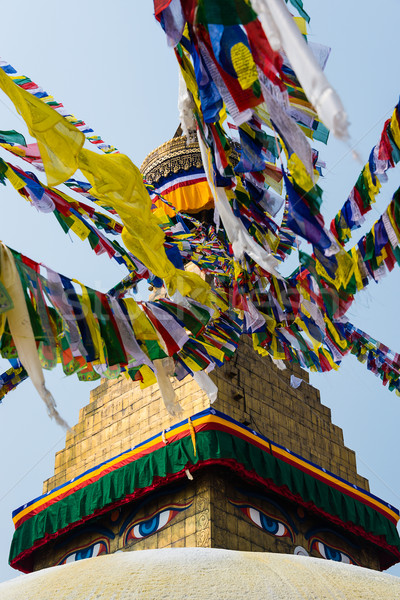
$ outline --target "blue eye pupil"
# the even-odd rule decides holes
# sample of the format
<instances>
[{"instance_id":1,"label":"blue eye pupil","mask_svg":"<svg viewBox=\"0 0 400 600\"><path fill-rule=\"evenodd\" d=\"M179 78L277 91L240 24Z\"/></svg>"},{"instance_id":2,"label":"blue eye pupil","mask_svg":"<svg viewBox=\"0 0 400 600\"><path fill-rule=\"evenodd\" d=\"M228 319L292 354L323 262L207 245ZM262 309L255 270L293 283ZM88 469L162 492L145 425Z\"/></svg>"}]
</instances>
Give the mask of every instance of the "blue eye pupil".
<instances>
[{"instance_id":1,"label":"blue eye pupil","mask_svg":"<svg viewBox=\"0 0 400 600\"><path fill-rule=\"evenodd\" d=\"M91 546L82 550L78 551L77 556L78 554L78 560L91 557L93 552L93 546Z\"/></svg>"},{"instance_id":2,"label":"blue eye pupil","mask_svg":"<svg viewBox=\"0 0 400 600\"><path fill-rule=\"evenodd\" d=\"M139 532L141 536L145 536L149 535L153 533L158 529L159 523L159 515L156 515L146 521L142 522L139 526Z\"/></svg>"},{"instance_id":3,"label":"blue eye pupil","mask_svg":"<svg viewBox=\"0 0 400 600\"><path fill-rule=\"evenodd\" d=\"M279 527L278 523L274 520L268 517L262 513L260 513L260 521L263 528L264 529L268 532L272 534L276 534L278 531Z\"/></svg>"},{"instance_id":4,"label":"blue eye pupil","mask_svg":"<svg viewBox=\"0 0 400 600\"><path fill-rule=\"evenodd\" d=\"M326 558L329 560L337 561L340 562L341 560L341 553L333 548L329 548L331 547L325 545L325 550Z\"/></svg>"}]
</instances>

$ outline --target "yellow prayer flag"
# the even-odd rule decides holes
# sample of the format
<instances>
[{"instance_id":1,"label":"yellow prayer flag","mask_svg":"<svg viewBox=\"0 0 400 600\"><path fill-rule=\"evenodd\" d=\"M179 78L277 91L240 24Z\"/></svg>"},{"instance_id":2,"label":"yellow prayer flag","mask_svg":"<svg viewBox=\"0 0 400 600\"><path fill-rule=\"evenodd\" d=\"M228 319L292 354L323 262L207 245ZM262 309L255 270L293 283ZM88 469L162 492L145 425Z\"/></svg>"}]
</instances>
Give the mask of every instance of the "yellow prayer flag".
<instances>
[{"instance_id":1,"label":"yellow prayer flag","mask_svg":"<svg viewBox=\"0 0 400 600\"><path fill-rule=\"evenodd\" d=\"M148 365L143 365L140 369L139 371L143 379L140 383L140 389L144 389L149 386L157 383L157 381L156 377L154 373Z\"/></svg>"},{"instance_id":2,"label":"yellow prayer flag","mask_svg":"<svg viewBox=\"0 0 400 600\"><path fill-rule=\"evenodd\" d=\"M397 237L398 241L398 245L400 245L400 230L392 213L391 207L390 204L386 212L388 216L394 232Z\"/></svg>"},{"instance_id":3,"label":"yellow prayer flag","mask_svg":"<svg viewBox=\"0 0 400 600\"><path fill-rule=\"evenodd\" d=\"M270 349L272 353L273 358L276 360L284 360L286 359L286 355L283 351L279 349L278 344L278 340L276 335L274 331L272 337L272 341L270 347Z\"/></svg>"},{"instance_id":4,"label":"yellow prayer flag","mask_svg":"<svg viewBox=\"0 0 400 600\"><path fill-rule=\"evenodd\" d=\"M127 156L122 154L106 155L98 155L91 151L82 148L79 158L79 167L93 187L93 194L98 198L113 207L118 213L124 224L122 239L127 248L155 275L163 279L170 295L174 293L176 289L184 296L189 295L202 303L210 305L210 287L202 278L195 274L177 270L168 258L163 245L165 237L163 232L159 225L159 219L151 212L151 200L143 182L142 176L137 168Z\"/></svg>"},{"instance_id":5,"label":"yellow prayer flag","mask_svg":"<svg viewBox=\"0 0 400 600\"><path fill-rule=\"evenodd\" d=\"M25 181L17 175L11 167L8 167L6 171L5 176L10 182L17 191L25 187L26 185Z\"/></svg>"},{"instance_id":6,"label":"yellow prayer flag","mask_svg":"<svg viewBox=\"0 0 400 600\"><path fill-rule=\"evenodd\" d=\"M308 192L314 187L315 183L318 178L318 173L314 171L314 181L310 176L306 168L303 163L298 156L293 152L288 161L288 170L290 174L293 178L299 187L306 192Z\"/></svg>"},{"instance_id":7,"label":"yellow prayer flag","mask_svg":"<svg viewBox=\"0 0 400 600\"><path fill-rule=\"evenodd\" d=\"M330 353L323 347L322 346L319 350L319 352L323 354L326 359L329 363L332 369L337 370L339 369L339 365L335 363Z\"/></svg>"},{"instance_id":8,"label":"yellow prayer flag","mask_svg":"<svg viewBox=\"0 0 400 600\"><path fill-rule=\"evenodd\" d=\"M363 173L363 177L367 187L370 196L371 202L375 202L375 198L379 192L381 187L381 183L377 177L375 178L376 184L373 183L369 162L364 167L362 173Z\"/></svg>"},{"instance_id":9,"label":"yellow prayer flag","mask_svg":"<svg viewBox=\"0 0 400 600\"><path fill-rule=\"evenodd\" d=\"M359 263L359 252L358 247L354 246L356 247L352 247L350 251L354 266L354 272L356 283L357 289L358 291L364 288L362 277L360 270Z\"/></svg>"},{"instance_id":10,"label":"yellow prayer flag","mask_svg":"<svg viewBox=\"0 0 400 600\"><path fill-rule=\"evenodd\" d=\"M90 230L85 223L80 220L79 218L74 215L72 216L73 222L71 226L72 231L83 241L89 236L90 232Z\"/></svg>"},{"instance_id":11,"label":"yellow prayer flag","mask_svg":"<svg viewBox=\"0 0 400 600\"><path fill-rule=\"evenodd\" d=\"M184 295L190 295L203 303L211 305L211 294L209 286L198 275L185 273L177 270L167 257L163 244L165 236L159 225L159 220L151 213L151 201L143 182L140 172L128 157L122 154L102 155L83 149L85 139L84 135L54 110L26 91L18 86L0 68L0 88L7 94L25 121L32 136L36 138L46 173L49 186L55 186L69 178L77 170L78 165L93 187L93 195L115 209L124 223L122 238L128 249L155 275L165 281L169 293L173 293L177 289ZM78 235L83 235L83 231L77 226Z\"/></svg>"},{"instance_id":12,"label":"yellow prayer flag","mask_svg":"<svg viewBox=\"0 0 400 600\"><path fill-rule=\"evenodd\" d=\"M7 143L0 143L0 146L18 156L22 157L26 156L26 149L24 148L20 148L15 145L14 145Z\"/></svg>"},{"instance_id":13,"label":"yellow prayer flag","mask_svg":"<svg viewBox=\"0 0 400 600\"><path fill-rule=\"evenodd\" d=\"M258 75L256 66L249 48L241 42L234 44L231 50L231 57L232 63L237 75L240 86L244 89L250 88L254 82L258 80Z\"/></svg>"},{"instance_id":14,"label":"yellow prayer flag","mask_svg":"<svg viewBox=\"0 0 400 600\"><path fill-rule=\"evenodd\" d=\"M98 155L91 151L83 149L79 156L79 167L93 187L93 194L98 198L114 208L122 219L124 226L122 238L128 249L158 277L174 276L175 268L167 257L163 246L164 234L158 224L158 219L151 213L151 201L143 182L140 172L128 157L122 154L106 155Z\"/></svg>"},{"instance_id":15,"label":"yellow prayer flag","mask_svg":"<svg viewBox=\"0 0 400 600\"><path fill-rule=\"evenodd\" d=\"M72 280L82 288L82 295L80 299L84 312L84 316L90 332L94 346L95 346L97 358L91 364L99 364L107 365L103 344L103 340L101 336L100 327L98 322L93 313L87 289L83 284L76 280Z\"/></svg>"},{"instance_id":16,"label":"yellow prayer flag","mask_svg":"<svg viewBox=\"0 0 400 600\"><path fill-rule=\"evenodd\" d=\"M352 277L355 267L354 262L351 256L346 252L341 248L335 256L338 266L336 277L336 281L346 289Z\"/></svg>"},{"instance_id":17,"label":"yellow prayer flag","mask_svg":"<svg viewBox=\"0 0 400 600\"><path fill-rule=\"evenodd\" d=\"M293 17L293 19L298 27L302 35L307 35L307 24L306 20L302 17Z\"/></svg>"},{"instance_id":18,"label":"yellow prayer flag","mask_svg":"<svg viewBox=\"0 0 400 600\"><path fill-rule=\"evenodd\" d=\"M392 133L395 144L399 147L400 147L400 129L398 120L397 109L395 109L391 118L390 128Z\"/></svg>"},{"instance_id":19,"label":"yellow prayer flag","mask_svg":"<svg viewBox=\"0 0 400 600\"><path fill-rule=\"evenodd\" d=\"M128 312L129 318L133 328L136 340L147 341L158 341L159 339L158 335L150 321L133 298L124 298L123 301ZM142 350L146 351L145 345Z\"/></svg>"},{"instance_id":20,"label":"yellow prayer flag","mask_svg":"<svg viewBox=\"0 0 400 600\"><path fill-rule=\"evenodd\" d=\"M346 339L341 337L340 333L339 332L336 328L334 324L325 313L324 318L324 320L329 331L334 341L337 345L339 347L343 350L346 350L348 347L348 343Z\"/></svg>"},{"instance_id":21,"label":"yellow prayer flag","mask_svg":"<svg viewBox=\"0 0 400 600\"><path fill-rule=\"evenodd\" d=\"M48 185L53 186L58 185L73 175L77 168L77 157L85 141L84 134L77 129L49 106L13 82L11 78L0 68L0 87L10 99L25 122L31 135L37 139L39 149L47 177Z\"/></svg>"}]
</instances>

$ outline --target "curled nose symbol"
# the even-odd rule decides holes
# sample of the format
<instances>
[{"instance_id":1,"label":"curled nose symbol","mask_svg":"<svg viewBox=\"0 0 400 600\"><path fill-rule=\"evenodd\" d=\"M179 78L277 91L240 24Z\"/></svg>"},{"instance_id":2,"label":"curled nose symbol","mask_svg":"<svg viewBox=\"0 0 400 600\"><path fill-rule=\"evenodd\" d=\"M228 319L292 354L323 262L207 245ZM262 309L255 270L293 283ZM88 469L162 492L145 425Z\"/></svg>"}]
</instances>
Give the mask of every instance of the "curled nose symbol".
<instances>
[{"instance_id":1,"label":"curled nose symbol","mask_svg":"<svg viewBox=\"0 0 400 600\"><path fill-rule=\"evenodd\" d=\"M301 546L297 546L294 551L294 555L309 556L309 554L305 548Z\"/></svg>"}]
</instances>

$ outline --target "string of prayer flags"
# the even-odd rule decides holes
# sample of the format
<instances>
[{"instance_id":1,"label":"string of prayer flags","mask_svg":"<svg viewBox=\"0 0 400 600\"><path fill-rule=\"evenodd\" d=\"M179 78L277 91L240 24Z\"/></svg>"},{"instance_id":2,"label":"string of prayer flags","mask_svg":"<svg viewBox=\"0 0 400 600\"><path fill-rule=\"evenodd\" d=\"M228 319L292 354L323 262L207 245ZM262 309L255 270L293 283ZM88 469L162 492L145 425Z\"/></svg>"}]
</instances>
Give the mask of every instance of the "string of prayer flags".
<instances>
[{"instance_id":1,"label":"string of prayer flags","mask_svg":"<svg viewBox=\"0 0 400 600\"><path fill-rule=\"evenodd\" d=\"M333 265L323 261L321 255L316 264L320 274L332 286L339 290L343 290L350 300L357 291L362 289L372 280L377 282L386 274L386 270L392 271L396 263L400 265L400 187L395 193L387 209L373 225L370 231L360 239L358 243L346 253L342 251L335 256L342 264ZM341 276L337 275L342 266ZM333 266L333 270L329 274L329 269Z\"/></svg>"},{"instance_id":2,"label":"string of prayer flags","mask_svg":"<svg viewBox=\"0 0 400 600\"><path fill-rule=\"evenodd\" d=\"M88 240L93 250L98 254L106 253L120 264L124 264L130 271L136 271L136 264L132 256L114 240L109 240L99 229L115 235L122 233L122 226L113 219L78 201L72 199L61 192L43 185L32 173L27 173L11 164L0 159L0 171L4 179L8 179L21 195L27 199L41 212L47 213L52 212L66 234L70 229L82 240ZM91 220L94 225L90 224L87 219Z\"/></svg>"},{"instance_id":3,"label":"string of prayer flags","mask_svg":"<svg viewBox=\"0 0 400 600\"><path fill-rule=\"evenodd\" d=\"M300 117L299 122L304 129L308 129L310 135L318 129L318 118L297 80L298 75L305 83L312 102L334 127L337 135L345 135L346 119L340 101L322 74L322 69L305 43L301 45L301 36L291 16L284 6L277 6L275 1L268 7L270 28L264 14L264 6L255 0L251 3L232 1L230 5L220 1L196 3L197 10L190 10L179 2L174 2L174 12L170 14L169 3L155 3L156 16L180 56L178 60L182 61L184 47L193 59L194 72L189 75L187 65L181 64L185 71L184 76L189 89L193 94L193 84L197 80L197 88L205 123L216 122L222 101L236 124L240 125L251 118L251 109L256 109L265 99L260 91L260 73L273 86L286 93L293 104L292 115L296 118ZM283 48L296 67L295 83L289 79L281 56L282 42ZM297 20L298 25L306 14L299 2L295 4L301 15ZM303 63L314 72L312 78L306 76ZM176 26L177 19L181 24L187 22L189 31ZM322 88L329 91L329 103L321 94ZM292 48L296 43L301 55L298 60ZM207 84L202 77L202 73L207 73ZM293 42L292 47L286 38ZM309 117L314 113L315 119ZM303 97L299 99L299 91Z\"/></svg>"},{"instance_id":4,"label":"string of prayer flags","mask_svg":"<svg viewBox=\"0 0 400 600\"><path fill-rule=\"evenodd\" d=\"M127 248L157 276L163 279L171 294L177 289L184 295L196 294L197 298L207 302L211 302L210 288L197 274L178 271L166 256L163 245L164 235L158 224L158 220L151 211L151 202L137 167L124 154L111 154L101 156L82 148L84 140L83 134L39 100L14 84L0 68L0 86L12 101L25 120L32 135L36 137L48 180L50 185L55 185L68 179L79 167L92 186L94 195L113 207L118 213L124 223L122 238Z\"/></svg>"},{"instance_id":5,"label":"string of prayer flags","mask_svg":"<svg viewBox=\"0 0 400 600\"><path fill-rule=\"evenodd\" d=\"M39 151L38 144L36 143L25 145L14 144L8 143L0 143L0 146L13 154L18 157L32 165L40 171L44 171L43 163Z\"/></svg>"},{"instance_id":6,"label":"string of prayer flags","mask_svg":"<svg viewBox=\"0 0 400 600\"><path fill-rule=\"evenodd\" d=\"M391 118L386 121L379 141L371 151L368 161L362 170L355 185L351 191L347 200L331 222L330 229L338 241L343 245L350 239L351 232L360 227L364 221L364 215L371 210L372 205L381 188L382 183L387 180L387 171L395 166L400 160L400 102L395 108Z\"/></svg>"},{"instance_id":7,"label":"string of prayer flags","mask_svg":"<svg viewBox=\"0 0 400 600\"><path fill-rule=\"evenodd\" d=\"M346 252L342 247L371 207L389 168L400 161L400 110L398 104L344 206L327 231L321 211L323 190L317 184L322 165L309 140L328 140L327 123L339 137L346 138L347 122L343 106L322 72L330 50L306 41L308 17L301 0L204 0L182 1L155 0L155 13L174 49L181 72L180 101L182 128L192 140L197 134L203 165L165 178L154 186L145 181L134 164L25 76L19 76L7 62L0 63L0 85L23 117L37 143L29 144L17 131L0 131L0 146L47 174L48 185L44 185L31 173L0 160L0 181L9 183L41 212L54 214L64 232L73 231L98 254L105 253L127 268L128 274L106 293L92 289L3 247L2 261L13 259L28 322L31 361L24 362L27 352L12 322L14 298L3 280L0 289L0 354L21 361L26 371L18 364L0 380L0 398L29 373L51 412L56 410L44 385L41 368L51 369L60 363L65 374L75 373L82 381L125 374L143 387L158 382L166 404L174 414L178 407L168 376L183 377L205 374L234 355L241 333L252 335L255 349L277 361L292 361L319 373L337 369L346 353L355 352L392 389L398 390L398 357L344 322L355 295L373 279L377 281L400 260L400 191L396 192L387 210L358 244ZM276 269L299 245L301 237L313 246L313 256L299 250L300 266L286 279ZM137 303L128 294L144 278L157 289L152 301ZM200 220L199 211L214 207L214 224ZM62 183L82 197L77 201L55 187ZM103 155L82 147L86 139L102 151ZM184 270L190 261L202 275ZM300 16L293 18L285 4L296 9ZM275 218L284 206L281 223ZM226 133L233 128L233 140ZM281 198L284 183L286 198Z\"/></svg>"},{"instance_id":8,"label":"string of prayer flags","mask_svg":"<svg viewBox=\"0 0 400 600\"><path fill-rule=\"evenodd\" d=\"M399 187L394 195L392 200L383 215L374 224L370 231L364 236L360 240L355 248L351 251L354 258L354 277L356 281L357 289L363 289L370 279L374 279L377 283L385 274L387 269L392 272L396 262L400 265L400 190Z\"/></svg>"},{"instance_id":9,"label":"string of prayer flags","mask_svg":"<svg viewBox=\"0 0 400 600\"><path fill-rule=\"evenodd\" d=\"M94 133L93 129L89 127L86 123L67 111L62 103L58 102L50 95L28 77L24 75L17 75L16 69L8 62L0 59L0 69L10 77L14 83L34 96L52 108L83 133L88 141L95 144L98 148L107 154L112 153L117 151L117 149L107 144L97 135L89 135ZM24 143L20 141L14 143Z\"/></svg>"},{"instance_id":10,"label":"string of prayer flags","mask_svg":"<svg viewBox=\"0 0 400 600\"><path fill-rule=\"evenodd\" d=\"M48 184L54 186L69 178L77 170L77 157L83 146L85 139L84 135L59 114L23 88L16 85L3 69L0 69L0 86L13 103L16 109L24 120L31 135L36 138L47 176Z\"/></svg>"},{"instance_id":11,"label":"string of prayer flags","mask_svg":"<svg viewBox=\"0 0 400 600\"><path fill-rule=\"evenodd\" d=\"M75 373L83 380L93 380L99 375L113 378L125 369L131 376L147 385L153 382L148 369L157 375L153 361L169 356L189 374L221 364L235 351L241 330L237 317L231 312L214 315L214 311L196 301L188 299L181 305L165 299L158 301L136 304L132 298L120 299L92 289L55 272L18 253L7 249L15 264L37 349L42 368L51 369L60 361L66 376ZM9 309L2 313L2 327L0 339L0 354L7 358L19 358L19 348L13 337L13 330L8 327ZM3 378L3 393L13 388L26 374L17 370ZM3 284L8 291L8 279L4 278Z\"/></svg>"},{"instance_id":12,"label":"string of prayer flags","mask_svg":"<svg viewBox=\"0 0 400 600\"><path fill-rule=\"evenodd\" d=\"M400 397L400 357L399 353L395 353L383 344L375 340L366 333L356 327L347 321L344 326L348 340L351 344L351 353L356 356L360 362L366 364L368 370L372 372L382 380L383 385L388 386L389 391L395 391Z\"/></svg>"},{"instance_id":13,"label":"string of prayer flags","mask_svg":"<svg viewBox=\"0 0 400 600\"><path fill-rule=\"evenodd\" d=\"M131 254L126 252L117 242L105 239L100 232L96 231L87 223L83 217L89 217L97 228L104 229L107 233L118 234L122 232L122 226L113 219L78 201L72 199L53 188L48 188L39 182L32 173L28 174L21 169L3 161L5 174L20 194L30 199L34 206L43 212L53 212L66 233L70 228L83 239L87 239L97 254L105 251L120 263L124 262L129 269L136 272L134 280L130 279L131 284L139 278L148 278L150 273ZM70 188L84 194L91 200L95 200L87 190L92 188L89 183L85 185L72 179L67 182ZM196 223L196 219L186 216L192 223ZM199 254L200 262L204 262ZM14 173L17 177L11 177ZM25 181L25 187L21 187ZM200 226L199 221L196 226Z\"/></svg>"},{"instance_id":14,"label":"string of prayer flags","mask_svg":"<svg viewBox=\"0 0 400 600\"><path fill-rule=\"evenodd\" d=\"M272 184L269 171L283 177L274 164L280 153L277 141L262 130L262 122L273 129L288 157L288 169L291 180L303 169L312 178L314 174L314 155L305 137L303 129L310 127L314 130L311 104L308 117L302 109L300 96L307 100L289 64L283 69L284 63L280 54L272 49L257 17L257 9L244 2L232 4L232 16L225 5L219 2L202 2L194 13L178 2L174 3L174 17L164 18L163 10L169 10L169 4L157 4L156 15L170 39L175 39L176 54L182 73L200 133L210 157L209 184L217 198L219 189L224 188L224 211L217 208L236 258L243 261L246 253L261 267L270 271L263 249L272 254L276 253L280 244L276 226L265 218L265 208L260 205L267 185ZM297 233L302 234L329 255L337 252L338 247L329 231L325 230L322 216L314 201L311 214L299 214L293 221ZM226 111L237 125L240 141L239 163L233 163L231 145L222 127ZM187 27L181 30L181 38L178 43L176 37L179 28L174 26L178 14L180 22L187 21ZM304 176L296 184L301 189L300 198L304 196ZM244 184L247 198L240 192L240 178ZM190 130L189 124L182 124L183 130ZM281 260L285 255L281 248L281 254L276 254ZM245 227L235 224L235 217ZM234 217L229 214L228 201ZM297 197L293 206L300 204ZM309 207L305 201L303 211Z\"/></svg>"}]
</instances>

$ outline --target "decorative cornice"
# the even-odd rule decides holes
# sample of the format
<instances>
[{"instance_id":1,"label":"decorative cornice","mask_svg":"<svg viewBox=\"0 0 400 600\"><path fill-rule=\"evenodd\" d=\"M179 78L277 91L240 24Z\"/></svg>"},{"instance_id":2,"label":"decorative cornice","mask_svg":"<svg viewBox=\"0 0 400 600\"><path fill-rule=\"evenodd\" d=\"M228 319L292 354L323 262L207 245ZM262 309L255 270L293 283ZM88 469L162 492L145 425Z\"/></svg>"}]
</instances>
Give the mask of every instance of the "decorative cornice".
<instances>
[{"instance_id":1,"label":"decorative cornice","mask_svg":"<svg viewBox=\"0 0 400 600\"><path fill-rule=\"evenodd\" d=\"M185 135L179 137L175 137L161 145L151 152L144 160L140 168L141 173L149 183L156 183L162 178L183 171L187 171L192 168L202 168L202 163L200 149L197 142L188 144Z\"/></svg>"},{"instance_id":2,"label":"decorative cornice","mask_svg":"<svg viewBox=\"0 0 400 600\"><path fill-rule=\"evenodd\" d=\"M37 549L46 545L49 541L74 530L81 525L126 503L136 500L186 476L186 471L190 466L190 472L216 465L225 467L245 480L278 494L377 546L382 570L400 560L400 540L396 528L399 511L367 491L312 463L220 412L209 408L183 421L88 471L14 511L13 518L16 527L10 552L10 565L25 572L32 570L32 558Z\"/></svg>"}]
</instances>

